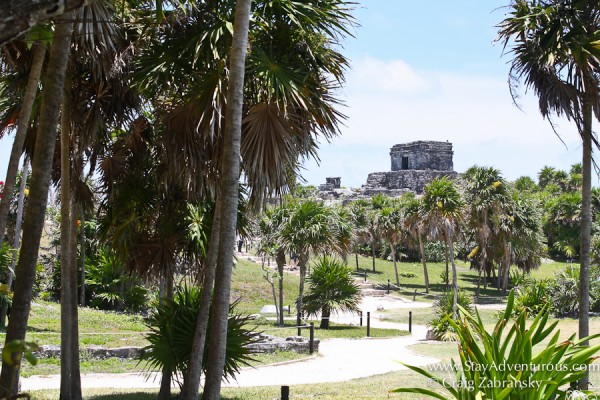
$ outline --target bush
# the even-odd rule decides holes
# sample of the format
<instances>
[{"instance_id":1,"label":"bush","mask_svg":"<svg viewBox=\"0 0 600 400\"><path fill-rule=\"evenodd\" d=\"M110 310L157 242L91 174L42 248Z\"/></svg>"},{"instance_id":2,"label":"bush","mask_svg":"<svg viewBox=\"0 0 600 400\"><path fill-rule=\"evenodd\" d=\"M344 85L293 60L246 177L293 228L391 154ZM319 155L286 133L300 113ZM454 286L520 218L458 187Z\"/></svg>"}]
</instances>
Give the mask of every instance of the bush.
<instances>
[{"instance_id":1,"label":"bush","mask_svg":"<svg viewBox=\"0 0 600 400\"><path fill-rule=\"evenodd\" d=\"M136 312L142 311L146 309L148 304L148 290L141 283L140 279L132 275L125 273L125 266L117 256L111 252L109 248L104 247L99 250L96 256L88 260L90 262L86 264L86 296L89 306L100 309L109 310L126 310Z\"/></svg>"},{"instance_id":2,"label":"bush","mask_svg":"<svg viewBox=\"0 0 600 400\"><path fill-rule=\"evenodd\" d=\"M457 337L456 333L450 322L453 312L453 290L448 290L441 295L434 303L433 308L434 314L434 318L428 323L428 327L432 330L436 340L449 341L455 341ZM464 290L458 290L458 305L471 314L474 308L473 305L473 299Z\"/></svg>"},{"instance_id":3,"label":"bush","mask_svg":"<svg viewBox=\"0 0 600 400\"><path fill-rule=\"evenodd\" d=\"M460 309L461 318L457 321L449 321L460 341L459 351L460 366L453 359L451 365L456 374L454 379L437 376L424 369L407 365L411 369L443 387L451 396L423 388L400 388L391 392L415 393L442 399L450 398L463 400L492 399L518 400L523 399L563 399L576 398L570 388L585 376L586 369L580 366L592 364L599 349L600 345L587 347L583 342L600 337L600 334L577 340L574 333L567 341L558 343L559 331L555 331L558 321L548 323L550 307L546 305L531 323L527 323L527 309L517 312L517 317L506 334L505 333L514 312L515 293L511 290L505 312L499 318L494 329L487 331L478 312L473 315L465 309ZM584 398L590 392L584 392L578 398Z\"/></svg>"},{"instance_id":4,"label":"bush","mask_svg":"<svg viewBox=\"0 0 600 400\"><path fill-rule=\"evenodd\" d=\"M167 366L174 374L174 380L178 376L186 376L195 330L201 295L201 289L185 286L177 289L172 299L165 299L152 311L145 321L151 332L146 337L150 343L144 350L143 360L147 361L149 369L160 371ZM224 372L224 379L234 378L242 366L249 365L253 351L249 349L248 345L259 341L258 333L254 333L245 328L251 318L234 313L235 303L230 306L230 315L228 323L226 356ZM203 362L203 368L205 372L208 356L208 344L210 340L210 329L211 321L209 317Z\"/></svg>"},{"instance_id":5,"label":"bush","mask_svg":"<svg viewBox=\"0 0 600 400\"><path fill-rule=\"evenodd\" d=\"M553 310L557 316L576 316L579 311L579 285L580 271L578 265L573 264L568 266L563 270L555 273L555 281L550 288L550 295L552 299ZM590 309L593 311L599 311L600 307L600 271L598 266L593 266L590 270Z\"/></svg>"},{"instance_id":6,"label":"bush","mask_svg":"<svg viewBox=\"0 0 600 400\"><path fill-rule=\"evenodd\" d=\"M445 243L441 241L429 241L425 243L425 257L428 262L441 262L445 261Z\"/></svg>"},{"instance_id":7,"label":"bush","mask_svg":"<svg viewBox=\"0 0 600 400\"><path fill-rule=\"evenodd\" d=\"M518 314L525 310L531 316L535 316L544 309L548 304L550 308L552 303L550 293L550 288L552 284L551 280L546 279L544 280L532 280L515 288L516 295L515 302L514 313Z\"/></svg>"}]
</instances>

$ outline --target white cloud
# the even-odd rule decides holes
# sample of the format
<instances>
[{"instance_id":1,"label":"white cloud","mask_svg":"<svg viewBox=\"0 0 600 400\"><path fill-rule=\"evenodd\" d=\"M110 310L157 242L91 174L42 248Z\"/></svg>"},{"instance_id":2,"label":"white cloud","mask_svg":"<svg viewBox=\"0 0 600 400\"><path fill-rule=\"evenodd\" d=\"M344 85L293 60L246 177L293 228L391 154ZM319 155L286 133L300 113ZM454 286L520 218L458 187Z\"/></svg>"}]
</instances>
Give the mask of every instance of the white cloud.
<instances>
[{"instance_id":1,"label":"white cloud","mask_svg":"<svg viewBox=\"0 0 600 400\"><path fill-rule=\"evenodd\" d=\"M343 111L349 116L340 138L335 140L333 146L323 146L320 152L322 160L321 167L307 163L307 171L304 175L311 184L324 182L324 176L341 176L346 185L357 186L365 182L368 173L389 170L389 148L395 144L419 140L447 140L453 143L455 171L462 171L474 164L493 166L500 169L509 180L522 175L534 176L545 164L565 169L580 159L580 141L573 123L565 120L556 120L562 138L568 146L568 150L554 134L550 124L539 115L536 97L526 94L521 100L522 112L512 102L505 77L498 78L437 71L417 71L402 60L385 61L365 57L355 61L344 92L348 107Z\"/></svg>"}]
</instances>

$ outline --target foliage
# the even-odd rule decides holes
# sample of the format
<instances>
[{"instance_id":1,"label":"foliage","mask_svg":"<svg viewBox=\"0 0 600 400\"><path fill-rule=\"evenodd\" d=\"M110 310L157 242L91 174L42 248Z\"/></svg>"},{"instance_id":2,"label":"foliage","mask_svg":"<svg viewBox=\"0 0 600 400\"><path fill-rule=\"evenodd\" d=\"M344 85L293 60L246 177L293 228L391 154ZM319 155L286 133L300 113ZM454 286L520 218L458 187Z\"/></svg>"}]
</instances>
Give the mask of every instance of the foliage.
<instances>
[{"instance_id":1,"label":"foliage","mask_svg":"<svg viewBox=\"0 0 600 400\"><path fill-rule=\"evenodd\" d=\"M151 312L145 322L150 330L146 337L150 343L145 349L142 359L146 361L149 369L162 370L163 367L168 367L175 372L174 379L178 376L186 376L196 324L201 295L201 290L195 287L184 286L177 289L172 299L164 299ZM234 313L236 302L230 306L230 315L228 323L226 357L224 372L224 379L234 378L242 366L249 365L253 351L246 347L250 344L258 342L258 333L254 333L245 328L251 319L247 317ZM203 368L206 369L208 356L208 351L204 350ZM210 329L207 329L206 347L210 342ZM209 318L209 328L212 320Z\"/></svg>"},{"instance_id":2,"label":"foliage","mask_svg":"<svg viewBox=\"0 0 600 400\"><path fill-rule=\"evenodd\" d=\"M443 262L445 259L445 247L446 247L444 243L439 241L428 241L425 245L425 255L427 260L433 262Z\"/></svg>"},{"instance_id":3,"label":"foliage","mask_svg":"<svg viewBox=\"0 0 600 400\"><path fill-rule=\"evenodd\" d=\"M455 329L450 323L453 312L453 291L446 291L440 295L438 299L435 300L433 307L434 318L428 323L428 327L433 331L436 340L449 341L455 341L458 337ZM473 299L464 290L458 290L458 305L471 314L474 308L473 305Z\"/></svg>"},{"instance_id":4,"label":"foliage","mask_svg":"<svg viewBox=\"0 0 600 400\"><path fill-rule=\"evenodd\" d=\"M505 312L501 315L492 331L487 330L478 312L473 315L462 307L460 321L449 320L450 324L455 330L459 340L460 366L452 359L452 370L456 372L454 382L446 377L437 376L422 368L406 365L412 370L428 378L442 386L448 393L443 395L436 391L420 388L399 388L391 392L417 393L439 399L447 399L449 394L451 399L481 399L530 400L568 398L570 388L585 375L586 368L581 368L592 363L596 354L600 349L600 345L590 346L583 345L584 341L600 336L594 335L588 338L577 340L574 333L567 341L558 343L560 331L555 331L558 321L548 324L549 306L545 307L530 324L527 320L527 309L521 310L507 332L505 332L514 311L515 294L511 290Z\"/></svg>"},{"instance_id":5,"label":"foliage","mask_svg":"<svg viewBox=\"0 0 600 400\"><path fill-rule=\"evenodd\" d=\"M89 305L96 308L108 310L113 310L117 309L121 310L140 311L147 308L148 298L148 290L142 285L140 280L133 275L126 273L125 268L119 257L107 247L101 247L96 256L88 259L88 263L86 263L86 296L89 300Z\"/></svg>"},{"instance_id":6,"label":"foliage","mask_svg":"<svg viewBox=\"0 0 600 400\"><path fill-rule=\"evenodd\" d=\"M580 270L578 265L571 264L564 269L555 273L554 282L550 287L549 290L552 301L553 311L559 316L574 316L578 315L579 309L579 292ZM600 308L600 270L598 266L593 266L590 271L590 309L597 312Z\"/></svg>"},{"instance_id":7,"label":"foliage","mask_svg":"<svg viewBox=\"0 0 600 400\"><path fill-rule=\"evenodd\" d=\"M321 328L328 328L329 323L328 318L332 312L343 311L357 312L361 296L359 287L354 280L351 269L336 259L324 256L314 263L311 273L307 278L309 286L308 290L304 298L304 309L308 315L316 315L320 313L322 317L321 324Z\"/></svg>"},{"instance_id":8,"label":"foliage","mask_svg":"<svg viewBox=\"0 0 600 400\"><path fill-rule=\"evenodd\" d=\"M533 280L517 287L516 286L515 292L516 296L515 299L514 314L518 314L525 310L527 311L528 315L535 316L541 312L546 308L551 307L552 303L549 289L551 286L551 281L547 279L542 280Z\"/></svg>"}]
</instances>

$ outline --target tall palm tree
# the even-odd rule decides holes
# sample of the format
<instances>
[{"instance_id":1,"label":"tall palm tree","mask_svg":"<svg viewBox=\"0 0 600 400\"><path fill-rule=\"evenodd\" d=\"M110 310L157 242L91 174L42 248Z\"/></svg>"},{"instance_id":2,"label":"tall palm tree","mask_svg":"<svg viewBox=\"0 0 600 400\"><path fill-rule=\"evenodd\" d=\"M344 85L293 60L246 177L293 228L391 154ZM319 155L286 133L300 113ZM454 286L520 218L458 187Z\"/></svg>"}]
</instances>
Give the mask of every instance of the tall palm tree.
<instances>
[{"instance_id":1,"label":"tall palm tree","mask_svg":"<svg viewBox=\"0 0 600 400\"><path fill-rule=\"evenodd\" d=\"M51 170L60 108L71 41L74 15L70 12L56 22L55 37L50 54L40 114L40 119L36 141L36 151L33 160L30 194L23 224L23 242L21 250L21 256L17 265L13 302L12 315L7 328L6 343L16 340L24 340L29 314L39 248L44 221L51 174ZM0 394L12 396L17 393L19 365L11 365L4 361L0 375Z\"/></svg>"},{"instance_id":2,"label":"tall palm tree","mask_svg":"<svg viewBox=\"0 0 600 400\"><path fill-rule=\"evenodd\" d=\"M413 197L405 200L406 202L404 209L404 225L408 233L417 241L423 267L424 277L424 281L426 293L429 293L429 281L424 244L424 240L426 239L426 225L422 218L422 214L423 208L420 199L417 199Z\"/></svg>"},{"instance_id":3,"label":"tall palm tree","mask_svg":"<svg viewBox=\"0 0 600 400\"><path fill-rule=\"evenodd\" d=\"M231 280L233 263L233 250L235 241L239 193L240 153L242 130L244 80L251 4L251 0L238 0L236 7L234 31L232 41L230 71L227 93L227 103L228 111L226 116L224 137L223 160L220 190L217 198L222 216L220 229L217 268L211 314L212 320L209 354L210 363L207 367L206 378L202 400L219 400L225 361L228 317L229 317Z\"/></svg>"},{"instance_id":4,"label":"tall palm tree","mask_svg":"<svg viewBox=\"0 0 600 400\"><path fill-rule=\"evenodd\" d=\"M500 222L510 204L509 187L498 169L490 167L473 166L466 171L463 177L465 184L465 201L468 206L468 224L474 233L476 248L473 252L479 274L478 289L480 285L482 272L484 276L484 288L487 284L487 279L493 271L493 265L497 258L504 260L507 242L501 234ZM497 285L500 289L503 273L508 273L504 262L498 262L498 280ZM498 255L497 249L499 249L500 257Z\"/></svg>"},{"instance_id":5,"label":"tall palm tree","mask_svg":"<svg viewBox=\"0 0 600 400\"><path fill-rule=\"evenodd\" d=\"M435 179L428 185L424 189L424 194L422 198L424 215L423 216L432 237L443 237L447 244L449 251L449 256L452 267L453 310L453 318L457 317L458 286L453 244L463 218L463 203L460 194L452 181L445 177Z\"/></svg>"},{"instance_id":6,"label":"tall palm tree","mask_svg":"<svg viewBox=\"0 0 600 400\"><path fill-rule=\"evenodd\" d=\"M524 81L526 87L532 88L538 97L540 112L544 118L550 118L551 114L563 115L574 121L582 140L582 213L580 254L579 337L589 336L589 307L591 222L591 200L592 146L599 146L592 129L594 116L600 119L600 48L597 44L600 39L600 11L595 0L516 0L510 5L511 13L499 24L499 38L513 55L510 75L513 82ZM580 383L581 388L588 388L589 374Z\"/></svg>"},{"instance_id":7,"label":"tall palm tree","mask_svg":"<svg viewBox=\"0 0 600 400\"><path fill-rule=\"evenodd\" d=\"M40 79L47 46L44 42L34 43L33 50L33 55L27 85L23 94L23 100L18 115L17 128L7 170L3 193L7 194L0 199L0 247L4 238L9 209L11 198L8 194L12 194L15 185L19 162L23 150L26 134L30 126L30 121L33 107ZM3 91L2 96L11 96Z\"/></svg>"},{"instance_id":8,"label":"tall palm tree","mask_svg":"<svg viewBox=\"0 0 600 400\"><path fill-rule=\"evenodd\" d=\"M398 203L391 203L393 204L380 210L376 217L376 223L380 232L381 232L383 239L390 245L396 280L396 285L400 286L399 276L398 272L396 254L397 247L405 235L404 230L403 210Z\"/></svg>"},{"instance_id":9,"label":"tall palm tree","mask_svg":"<svg viewBox=\"0 0 600 400\"><path fill-rule=\"evenodd\" d=\"M289 253L299 254L299 266L300 272L299 295L297 303L299 325L302 314L304 287L310 255L337 253L344 256L350 245L350 228L349 221L342 219L334 209L314 200L308 200L293 205L288 218L284 222L279 232L279 241L281 245Z\"/></svg>"}]
</instances>

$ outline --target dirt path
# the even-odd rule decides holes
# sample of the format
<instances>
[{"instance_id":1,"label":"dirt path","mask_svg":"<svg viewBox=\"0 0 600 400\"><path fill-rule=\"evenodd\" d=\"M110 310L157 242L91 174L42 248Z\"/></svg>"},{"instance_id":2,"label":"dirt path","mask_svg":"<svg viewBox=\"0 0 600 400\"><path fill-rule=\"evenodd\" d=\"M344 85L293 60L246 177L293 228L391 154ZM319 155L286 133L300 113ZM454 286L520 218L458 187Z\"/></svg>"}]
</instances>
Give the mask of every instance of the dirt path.
<instances>
[{"instance_id":1,"label":"dirt path","mask_svg":"<svg viewBox=\"0 0 600 400\"><path fill-rule=\"evenodd\" d=\"M421 356L406 348L425 339L426 327L413 325L413 334L409 336L380 339L369 338L359 339L332 339L321 342L318 356L303 361L253 368L244 368L235 381L223 385L233 387L275 385L289 385L307 383L338 382L405 369L399 362L408 363L421 366L437 362L435 358ZM126 374L82 374L82 388L159 388L159 374L146 375L138 373ZM402 329L408 330L407 324L393 323L379 320L377 310L395 308L419 308L431 306L427 303L421 303L388 297L372 298L367 297L363 301L361 308L364 312L372 311L371 326ZM58 389L60 385L60 375L46 375L22 378L22 390ZM339 315L338 320L342 322L351 316Z\"/></svg>"}]
</instances>

